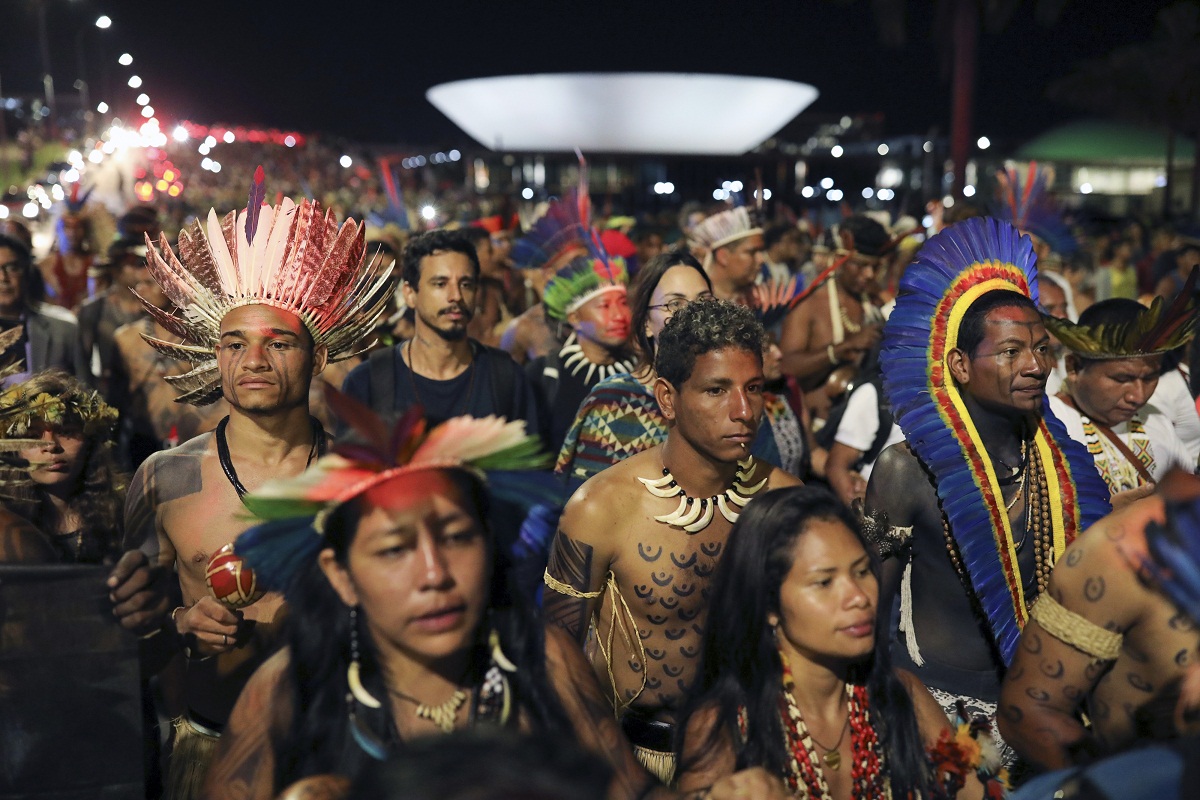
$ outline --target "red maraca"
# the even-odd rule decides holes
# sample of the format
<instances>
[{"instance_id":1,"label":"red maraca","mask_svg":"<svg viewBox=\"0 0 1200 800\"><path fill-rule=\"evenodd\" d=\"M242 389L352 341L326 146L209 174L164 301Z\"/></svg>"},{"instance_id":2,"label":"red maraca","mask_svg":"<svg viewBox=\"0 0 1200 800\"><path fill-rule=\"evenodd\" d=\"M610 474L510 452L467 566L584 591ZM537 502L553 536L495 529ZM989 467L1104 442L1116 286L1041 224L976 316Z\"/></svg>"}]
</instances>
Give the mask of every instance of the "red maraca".
<instances>
[{"instance_id":1,"label":"red maraca","mask_svg":"<svg viewBox=\"0 0 1200 800\"><path fill-rule=\"evenodd\" d=\"M209 561L205 572L206 582L210 591L215 598L233 611L256 602L265 592L258 587L256 574L248 567L243 559L235 554L232 541L215 552Z\"/></svg>"}]
</instances>

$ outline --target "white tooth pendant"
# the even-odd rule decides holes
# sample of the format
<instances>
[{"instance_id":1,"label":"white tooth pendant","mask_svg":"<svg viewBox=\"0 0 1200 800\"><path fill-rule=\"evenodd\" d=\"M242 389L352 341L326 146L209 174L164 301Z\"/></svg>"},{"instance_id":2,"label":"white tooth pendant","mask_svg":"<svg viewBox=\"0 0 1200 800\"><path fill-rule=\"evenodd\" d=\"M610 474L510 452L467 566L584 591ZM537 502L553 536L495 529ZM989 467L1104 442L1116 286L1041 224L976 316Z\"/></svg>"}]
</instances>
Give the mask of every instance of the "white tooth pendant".
<instances>
[{"instance_id":1,"label":"white tooth pendant","mask_svg":"<svg viewBox=\"0 0 1200 800\"><path fill-rule=\"evenodd\" d=\"M664 476L659 479L650 479L638 477L638 479L647 489L652 495L665 498L679 495L683 492L678 486L673 477L668 470L664 469Z\"/></svg>"},{"instance_id":2,"label":"white tooth pendant","mask_svg":"<svg viewBox=\"0 0 1200 800\"><path fill-rule=\"evenodd\" d=\"M696 499L688 496L665 465L662 477L654 479L637 478L653 496L661 498L680 498L677 507L670 513L653 517L657 522L680 528L689 533L696 533L707 527L719 509L723 518L732 523L737 521L740 511L751 499L767 485L768 479L764 478L752 486L744 484L755 472L755 459L751 456L739 462L733 485L722 493L709 498Z\"/></svg>"},{"instance_id":3,"label":"white tooth pendant","mask_svg":"<svg viewBox=\"0 0 1200 800\"><path fill-rule=\"evenodd\" d=\"M710 499L701 499L698 504L700 509L700 514L698 519L694 522L682 526L684 530L690 533L696 533L708 526L713 519L716 497Z\"/></svg>"}]
</instances>

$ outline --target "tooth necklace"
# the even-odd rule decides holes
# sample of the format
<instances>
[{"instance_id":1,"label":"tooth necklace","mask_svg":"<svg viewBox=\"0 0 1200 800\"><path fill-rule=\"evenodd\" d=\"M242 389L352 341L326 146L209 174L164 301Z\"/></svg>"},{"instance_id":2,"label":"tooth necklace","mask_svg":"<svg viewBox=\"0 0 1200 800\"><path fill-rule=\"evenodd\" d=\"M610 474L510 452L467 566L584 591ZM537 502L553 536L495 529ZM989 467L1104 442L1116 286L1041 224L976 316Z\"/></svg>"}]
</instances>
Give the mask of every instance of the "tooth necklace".
<instances>
[{"instance_id":1,"label":"tooth necklace","mask_svg":"<svg viewBox=\"0 0 1200 800\"><path fill-rule=\"evenodd\" d=\"M707 527L714 517L714 511L719 510L724 518L735 524L741 511L753 497L766 486L768 479L764 478L752 487L745 483L754 472L755 458L749 455L745 460L737 461L738 466L733 485L723 493L707 498L698 499L688 496L665 465L662 471L663 477L657 479L637 478L653 496L664 498L680 497L679 504L672 513L653 517L657 522L680 528L689 533L697 533Z\"/></svg>"}]
</instances>

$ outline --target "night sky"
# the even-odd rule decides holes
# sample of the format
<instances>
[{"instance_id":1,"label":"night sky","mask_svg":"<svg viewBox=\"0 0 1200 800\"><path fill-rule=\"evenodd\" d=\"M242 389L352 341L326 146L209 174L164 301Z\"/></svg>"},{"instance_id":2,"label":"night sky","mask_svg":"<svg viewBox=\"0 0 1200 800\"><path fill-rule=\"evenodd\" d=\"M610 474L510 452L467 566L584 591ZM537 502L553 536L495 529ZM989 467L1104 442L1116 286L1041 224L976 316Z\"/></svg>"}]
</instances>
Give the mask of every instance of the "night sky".
<instances>
[{"instance_id":1,"label":"night sky","mask_svg":"<svg viewBox=\"0 0 1200 800\"><path fill-rule=\"evenodd\" d=\"M334 3L284 2L261 0L0 0L0 87L5 95L40 92L35 5L47 2L53 66L59 93L68 92L78 70L75 43L81 30L94 103L119 89L127 102L137 93L124 85L130 70L117 64L117 55L127 50L161 119L266 126L330 133L366 142L428 144L462 141L464 135L423 98L426 88L448 80L530 72L656 70L749 74L798 80L814 84L822 94L809 111L827 114L883 113L883 134L925 133L931 126L949 127L950 95L944 56L931 33L934 2L909 2L908 44L898 50L881 45L868 0L840 4L822 0L715 2L546 2L542 0ZM1039 27L1033 20L1034 0L1024 0L1005 31L981 36L976 132L1013 145L1079 113L1045 99L1045 87L1079 61L1152 36L1155 12L1168 3L1137 0L1069 0L1055 27ZM91 25L101 12L112 16L114 26L102 32Z\"/></svg>"}]
</instances>

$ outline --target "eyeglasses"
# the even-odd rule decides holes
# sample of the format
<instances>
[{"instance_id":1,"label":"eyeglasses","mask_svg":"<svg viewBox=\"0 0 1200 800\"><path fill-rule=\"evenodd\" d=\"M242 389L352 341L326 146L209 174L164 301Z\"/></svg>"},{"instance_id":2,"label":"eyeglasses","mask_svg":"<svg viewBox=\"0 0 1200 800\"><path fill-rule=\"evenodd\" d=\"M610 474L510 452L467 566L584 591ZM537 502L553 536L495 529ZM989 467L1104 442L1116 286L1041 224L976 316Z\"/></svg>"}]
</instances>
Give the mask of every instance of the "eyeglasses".
<instances>
[{"instance_id":1,"label":"eyeglasses","mask_svg":"<svg viewBox=\"0 0 1200 800\"><path fill-rule=\"evenodd\" d=\"M696 297L693 301L683 297L676 297L662 304L649 305L647 309L666 309L666 312L673 315L684 309L693 302L712 300L714 295L706 293Z\"/></svg>"},{"instance_id":2,"label":"eyeglasses","mask_svg":"<svg viewBox=\"0 0 1200 800\"><path fill-rule=\"evenodd\" d=\"M25 266L23 263L16 261L11 261L0 265L0 272L6 276L14 277L22 275L25 271Z\"/></svg>"}]
</instances>

